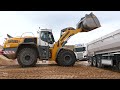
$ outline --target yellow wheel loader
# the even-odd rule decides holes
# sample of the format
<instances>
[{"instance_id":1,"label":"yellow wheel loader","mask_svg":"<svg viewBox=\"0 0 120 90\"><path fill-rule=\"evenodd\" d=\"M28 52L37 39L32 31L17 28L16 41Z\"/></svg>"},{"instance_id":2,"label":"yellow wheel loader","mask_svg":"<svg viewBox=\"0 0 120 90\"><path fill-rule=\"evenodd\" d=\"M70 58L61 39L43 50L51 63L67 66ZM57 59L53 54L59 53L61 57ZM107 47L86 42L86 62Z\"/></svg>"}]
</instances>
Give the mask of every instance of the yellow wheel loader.
<instances>
[{"instance_id":1,"label":"yellow wheel loader","mask_svg":"<svg viewBox=\"0 0 120 90\"><path fill-rule=\"evenodd\" d=\"M38 37L31 36L19 37L13 37L9 35L5 42L4 41L4 46L2 51L1 54L10 59L17 59L18 62L20 66L25 67L31 67L36 65L38 59L41 60L45 60L56 61L57 64L61 66L72 66L74 65L76 61L76 57L73 51L70 50L66 48L64 48L65 43L66 44L70 37L80 32L88 32L95 29L100 27L101 26L97 17L92 13L88 14L86 14L85 17L81 18L81 19L78 23L76 28L71 27L65 28L61 30L61 34L59 40L56 42L55 43L54 37L52 33L52 30L48 29L42 29L36 33L40 34L39 35Z\"/></svg>"}]
</instances>

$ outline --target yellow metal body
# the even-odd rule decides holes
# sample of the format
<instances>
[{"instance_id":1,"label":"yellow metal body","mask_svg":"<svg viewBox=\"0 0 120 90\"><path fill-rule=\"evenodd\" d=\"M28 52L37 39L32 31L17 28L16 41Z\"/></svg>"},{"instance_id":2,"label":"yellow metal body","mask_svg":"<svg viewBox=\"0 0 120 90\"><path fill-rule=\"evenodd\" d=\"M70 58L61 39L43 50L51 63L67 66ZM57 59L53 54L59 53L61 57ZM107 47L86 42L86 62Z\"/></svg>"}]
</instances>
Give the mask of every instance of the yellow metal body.
<instances>
[{"instance_id":1,"label":"yellow metal body","mask_svg":"<svg viewBox=\"0 0 120 90\"><path fill-rule=\"evenodd\" d=\"M7 38L7 40L4 42L4 45L3 48L17 48L19 46L19 44L23 43L24 39L27 37L27 38L35 38L35 37L31 37L31 36L25 36L25 37L13 37L13 38ZM37 38L37 37L36 37Z\"/></svg>"},{"instance_id":2,"label":"yellow metal body","mask_svg":"<svg viewBox=\"0 0 120 90\"><path fill-rule=\"evenodd\" d=\"M4 48L13 48L18 47L19 44L23 42L24 38L8 38L4 43Z\"/></svg>"}]
</instances>

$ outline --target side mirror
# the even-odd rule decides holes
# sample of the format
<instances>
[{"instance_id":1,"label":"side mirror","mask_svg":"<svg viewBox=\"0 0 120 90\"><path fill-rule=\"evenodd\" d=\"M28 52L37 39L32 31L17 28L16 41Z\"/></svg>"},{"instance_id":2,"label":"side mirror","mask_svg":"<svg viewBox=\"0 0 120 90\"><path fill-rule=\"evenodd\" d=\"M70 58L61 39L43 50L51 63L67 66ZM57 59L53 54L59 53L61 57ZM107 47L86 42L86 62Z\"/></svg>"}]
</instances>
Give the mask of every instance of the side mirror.
<instances>
[{"instance_id":1,"label":"side mirror","mask_svg":"<svg viewBox=\"0 0 120 90\"><path fill-rule=\"evenodd\" d=\"M38 29L37 34L39 34L39 30Z\"/></svg>"},{"instance_id":2,"label":"side mirror","mask_svg":"<svg viewBox=\"0 0 120 90\"><path fill-rule=\"evenodd\" d=\"M37 31L38 35L40 31L39 32L40 28L39 26L39 30Z\"/></svg>"}]
</instances>

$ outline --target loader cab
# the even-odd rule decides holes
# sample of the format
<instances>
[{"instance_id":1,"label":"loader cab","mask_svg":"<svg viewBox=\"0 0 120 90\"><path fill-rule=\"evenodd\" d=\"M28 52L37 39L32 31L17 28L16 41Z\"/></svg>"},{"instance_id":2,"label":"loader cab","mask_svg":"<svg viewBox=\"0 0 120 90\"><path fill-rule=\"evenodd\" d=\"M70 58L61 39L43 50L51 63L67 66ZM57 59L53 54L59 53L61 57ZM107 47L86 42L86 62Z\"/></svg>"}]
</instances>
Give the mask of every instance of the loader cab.
<instances>
[{"instance_id":1,"label":"loader cab","mask_svg":"<svg viewBox=\"0 0 120 90\"><path fill-rule=\"evenodd\" d=\"M37 33L39 34L38 38L39 36L38 41L38 48L39 52L40 56L39 54L40 58L41 59L43 60L44 59L49 59L50 55L51 57L50 52L50 48L52 48L54 44L55 41L53 36L52 31L51 29L40 29L42 30Z\"/></svg>"},{"instance_id":2,"label":"loader cab","mask_svg":"<svg viewBox=\"0 0 120 90\"><path fill-rule=\"evenodd\" d=\"M42 30L38 32L38 38L39 36L38 41L38 45L45 46L53 47L54 43L55 42L54 37L52 33L52 30L50 29L40 29Z\"/></svg>"}]
</instances>

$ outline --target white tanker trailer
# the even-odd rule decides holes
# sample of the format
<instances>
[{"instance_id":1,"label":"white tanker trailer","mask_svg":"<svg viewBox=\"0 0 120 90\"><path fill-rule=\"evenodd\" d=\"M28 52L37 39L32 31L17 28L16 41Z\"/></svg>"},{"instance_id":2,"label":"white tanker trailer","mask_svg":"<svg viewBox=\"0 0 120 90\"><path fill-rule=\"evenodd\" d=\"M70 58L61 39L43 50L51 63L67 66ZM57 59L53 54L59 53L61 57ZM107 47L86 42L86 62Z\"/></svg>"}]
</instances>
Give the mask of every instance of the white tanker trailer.
<instances>
[{"instance_id":1,"label":"white tanker trailer","mask_svg":"<svg viewBox=\"0 0 120 90\"><path fill-rule=\"evenodd\" d=\"M99 67L102 67L106 65L118 67L116 68L120 69L120 29L118 30L117 30L100 38L97 39L87 44L87 48L86 46L87 50L88 62L91 66Z\"/></svg>"}]
</instances>

